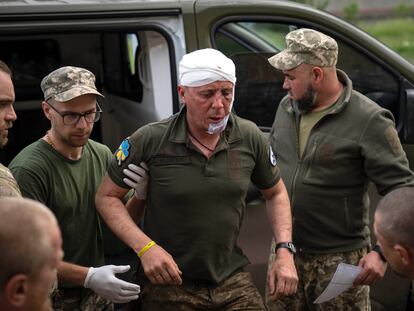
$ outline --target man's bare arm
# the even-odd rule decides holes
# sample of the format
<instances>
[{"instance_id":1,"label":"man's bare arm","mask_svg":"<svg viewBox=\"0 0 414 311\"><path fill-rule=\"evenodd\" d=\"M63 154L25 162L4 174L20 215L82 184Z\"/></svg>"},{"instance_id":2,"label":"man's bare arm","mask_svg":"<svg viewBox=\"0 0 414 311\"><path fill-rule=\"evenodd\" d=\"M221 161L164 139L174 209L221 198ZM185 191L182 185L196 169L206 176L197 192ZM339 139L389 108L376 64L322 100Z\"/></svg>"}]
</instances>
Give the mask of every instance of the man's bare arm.
<instances>
[{"instance_id":1,"label":"man's bare arm","mask_svg":"<svg viewBox=\"0 0 414 311\"><path fill-rule=\"evenodd\" d=\"M276 185L268 189L261 190L262 193L266 201L266 206L269 219L272 229L274 237L276 242L286 242L292 240L292 220L290 202L286 188L282 180L280 180Z\"/></svg>"},{"instance_id":2,"label":"man's bare arm","mask_svg":"<svg viewBox=\"0 0 414 311\"><path fill-rule=\"evenodd\" d=\"M288 242L292 241L292 220L290 202L286 189L282 180L280 180L275 186L261 191L266 200L266 206L275 241L278 242ZM283 296L294 294L297 289L298 278L292 254L285 248L281 248L277 250L276 257L269 271L268 279L269 293L272 299L276 300Z\"/></svg>"},{"instance_id":3,"label":"man's bare arm","mask_svg":"<svg viewBox=\"0 0 414 311\"><path fill-rule=\"evenodd\" d=\"M58 269L58 280L59 284L70 284L84 287L84 285L85 280L89 267L85 267L74 264L67 262L63 261L59 264Z\"/></svg>"},{"instance_id":4,"label":"man's bare arm","mask_svg":"<svg viewBox=\"0 0 414 311\"><path fill-rule=\"evenodd\" d=\"M151 240L137 225L130 215L136 213L136 208L144 208L145 202L140 200L132 199L128 202L128 208L123 204L122 199L128 190L117 186L106 174L96 194L96 206L99 212L109 227L118 237L138 254ZM155 245L148 249L140 258L145 274L152 283L157 284L173 284L178 285L182 283L181 276L181 272L171 255L167 252L159 245Z\"/></svg>"}]
</instances>

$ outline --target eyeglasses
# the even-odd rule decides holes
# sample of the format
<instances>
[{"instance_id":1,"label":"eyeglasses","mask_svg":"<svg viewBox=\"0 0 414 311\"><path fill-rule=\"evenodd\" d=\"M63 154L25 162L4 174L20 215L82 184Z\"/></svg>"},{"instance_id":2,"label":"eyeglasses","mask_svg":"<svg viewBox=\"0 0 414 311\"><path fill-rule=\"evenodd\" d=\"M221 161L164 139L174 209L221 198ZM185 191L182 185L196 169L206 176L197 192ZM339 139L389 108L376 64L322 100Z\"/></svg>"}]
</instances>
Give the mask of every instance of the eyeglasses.
<instances>
[{"instance_id":1,"label":"eyeglasses","mask_svg":"<svg viewBox=\"0 0 414 311\"><path fill-rule=\"evenodd\" d=\"M100 118L102 111L101 107L99 105L97 101L96 106L97 110L83 113L75 113L73 112L63 113L59 111L48 102L46 103L56 112L61 116L65 125L72 125L77 124L80 120L81 117L85 117L84 118L87 123L93 123L97 122Z\"/></svg>"}]
</instances>

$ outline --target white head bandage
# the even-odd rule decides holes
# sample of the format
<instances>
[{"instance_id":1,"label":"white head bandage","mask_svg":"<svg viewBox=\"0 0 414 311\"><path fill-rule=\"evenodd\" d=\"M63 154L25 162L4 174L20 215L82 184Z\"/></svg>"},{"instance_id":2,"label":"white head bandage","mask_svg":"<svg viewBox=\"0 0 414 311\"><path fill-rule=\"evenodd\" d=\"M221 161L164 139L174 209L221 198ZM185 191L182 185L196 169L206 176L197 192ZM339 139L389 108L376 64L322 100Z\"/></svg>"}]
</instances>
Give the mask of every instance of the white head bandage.
<instances>
[{"instance_id":1,"label":"white head bandage","mask_svg":"<svg viewBox=\"0 0 414 311\"><path fill-rule=\"evenodd\" d=\"M217 81L229 81L234 84L236 83L235 68L233 61L217 50L207 48L195 51L185 55L179 63L179 72L180 84L183 86L196 87L205 85Z\"/></svg>"}]
</instances>

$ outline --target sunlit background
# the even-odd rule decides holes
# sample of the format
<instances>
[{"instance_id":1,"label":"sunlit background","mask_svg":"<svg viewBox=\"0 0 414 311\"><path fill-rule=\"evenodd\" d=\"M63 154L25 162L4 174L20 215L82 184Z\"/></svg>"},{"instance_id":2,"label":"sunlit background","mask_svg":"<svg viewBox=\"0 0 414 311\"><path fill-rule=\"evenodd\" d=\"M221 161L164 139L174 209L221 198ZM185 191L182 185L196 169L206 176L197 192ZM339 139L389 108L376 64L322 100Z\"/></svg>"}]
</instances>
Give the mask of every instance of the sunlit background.
<instances>
[{"instance_id":1,"label":"sunlit background","mask_svg":"<svg viewBox=\"0 0 414 311\"><path fill-rule=\"evenodd\" d=\"M330 12L356 25L372 35L394 50L409 61L414 64L414 0L313 0L294 0L297 2L305 3L317 8Z\"/></svg>"}]
</instances>

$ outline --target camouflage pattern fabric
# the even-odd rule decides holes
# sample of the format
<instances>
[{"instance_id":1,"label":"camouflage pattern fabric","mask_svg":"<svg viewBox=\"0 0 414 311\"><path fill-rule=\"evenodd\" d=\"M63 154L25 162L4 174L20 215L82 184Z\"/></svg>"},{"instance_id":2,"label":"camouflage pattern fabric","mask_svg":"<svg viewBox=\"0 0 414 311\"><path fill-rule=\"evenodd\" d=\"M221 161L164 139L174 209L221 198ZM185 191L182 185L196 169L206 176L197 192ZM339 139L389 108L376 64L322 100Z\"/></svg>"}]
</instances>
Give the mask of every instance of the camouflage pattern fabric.
<instances>
[{"instance_id":1,"label":"camouflage pattern fabric","mask_svg":"<svg viewBox=\"0 0 414 311\"><path fill-rule=\"evenodd\" d=\"M337 297L321 304L314 304L313 302L324 290L327 286L336 270L338 264L341 262L357 265L360 259L368 252L368 248L364 248L359 250L344 253L322 254L309 254L299 253L295 258L295 263L299 278L298 289L295 295L285 297L275 302L269 301L269 297L266 296L266 303L269 311L304 311L308 310L329 311L357 310L362 311L371 310L369 295L369 286L359 286L351 288ZM275 255L272 251L269 262L273 262Z\"/></svg>"},{"instance_id":2,"label":"camouflage pattern fabric","mask_svg":"<svg viewBox=\"0 0 414 311\"><path fill-rule=\"evenodd\" d=\"M69 66L62 67L52 72L43 79L41 83L41 88L44 94L45 101L51 99L62 102L65 102L82 95L87 94L95 94L103 97L103 95L97 91L95 84L95 77L93 73L83 68Z\"/></svg>"},{"instance_id":3,"label":"camouflage pattern fabric","mask_svg":"<svg viewBox=\"0 0 414 311\"><path fill-rule=\"evenodd\" d=\"M311 29L301 28L287 34L286 39L287 48L269 59L270 64L277 69L282 70L290 70L295 68L303 63L309 64L322 67L330 67L336 65L338 56L338 46L335 40L324 34Z\"/></svg>"},{"instance_id":4,"label":"camouflage pattern fabric","mask_svg":"<svg viewBox=\"0 0 414 311\"><path fill-rule=\"evenodd\" d=\"M53 309L56 311L114 311L113 303L106 299L99 296L91 290L83 288L77 288L79 289L58 290L53 293L52 297Z\"/></svg>"},{"instance_id":5,"label":"camouflage pattern fabric","mask_svg":"<svg viewBox=\"0 0 414 311\"><path fill-rule=\"evenodd\" d=\"M13 176L9 169L1 164L0 165L0 196L7 196L20 197L22 196L16 181Z\"/></svg>"},{"instance_id":6,"label":"camouflage pattern fabric","mask_svg":"<svg viewBox=\"0 0 414 311\"><path fill-rule=\"evenodd\" d=\"M229 310L266 310L262 298L254 285L248 272L239 272L228 278L222 282L216 287L209 287L193 285L171 286L166 286L154 285L149 283L145 285L142 296L143 304L143 311L168 311L211 310L218 310L222 311Z\"/></svg>"}]
</instances>

